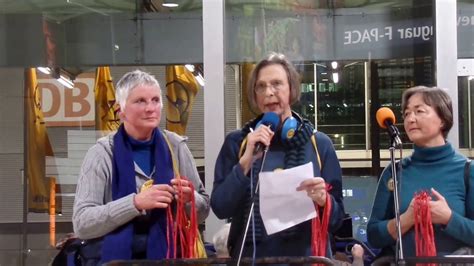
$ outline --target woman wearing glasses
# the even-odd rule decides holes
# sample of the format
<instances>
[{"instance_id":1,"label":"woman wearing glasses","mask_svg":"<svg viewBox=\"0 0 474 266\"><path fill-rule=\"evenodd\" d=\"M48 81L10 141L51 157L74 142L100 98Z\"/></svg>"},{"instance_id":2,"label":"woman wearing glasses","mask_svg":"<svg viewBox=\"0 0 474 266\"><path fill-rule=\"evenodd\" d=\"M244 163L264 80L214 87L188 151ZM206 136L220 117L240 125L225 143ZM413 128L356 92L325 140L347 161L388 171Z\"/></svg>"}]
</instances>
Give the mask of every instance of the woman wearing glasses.
<instances>
[{"instance_id":1,"label":"woman wearing glasses","mask_svg":"<svg viewBox=\"0 0 474 266\"><path fill-rule=\"evenodd\" d=\"M411 257L416 255L416 246L415 219L416 215L426 222L429 214L432 223L435 248L438 256L453 253L463 247L474 246L474 183L471 179L473 167L468 168L469 164L466 157L459 153L455 149L446 139L449 131L453 124L452 102L449 96L443 89L419 86L408 89L404 92L402 98L402 106L404 121L404 127L409 139L414 143L414 150L410 157L404 158L399 166L402 169L399 182L402 243L405 257ZM380 178L377 191L367 229L369 243L376 248L383 248L383 254L394 254L397 234L393 202L393 183L391 177L391 165L385 169ZM428 203L430 212L422 215L414 210L415 196L421 192L427 192L430 197Z\"/></svg>"},{"instance_id":2,"label":"woman wearing glasses","mask_svg":"<svg viewBox=\"0 0 474 266\"><path fill-rule=\"evenodd\" d=\"M228 245L231 256L236 258L239 254L243 242L243 256L251 256L255 253L255 257L276 256L305 256L315 254L311 249L315 232L313 224L320 221L326 209L327 230L333 232L340 226L344 212L342 201L341 170L330 138L321 132L314 132L314 127L309 121L301 119L290 107L300 99L300 77L293 66L283 54L272 53L257 64L252 73L247 91L248 99L252 107L262 113L275 112L282 125L292 116L296 119L298 125L292 136L282 136L280 125L275 132L267 126L256 126L261 119L262 115L249 122L242 128L227 135L216 162L213 190L211 196L211 206L215 214L221 219L232 219ZM305 181L294 189L295 193L306 193L314 202L315 208L319 210L319 221L309 220L277 233L268 235L264 227L260 213L259 191L257 191L254 200L255 205L253 210L254 224L250 227L245 239L243 237L252 202L250 189L257 186L258 173L262 163L262 152L255 151L257 142L269 147L263 167L263 171L276 171L280 169L286 169L312 162L314 178ZM316 255L328 255L326 249L330 245L319 245L322 240L318 239L316 246L323 247L324 252ZM314 133L317 144L317 151L311 140ZM313 250L318 248L313 245Z\"/></svg>"}]
</instances>

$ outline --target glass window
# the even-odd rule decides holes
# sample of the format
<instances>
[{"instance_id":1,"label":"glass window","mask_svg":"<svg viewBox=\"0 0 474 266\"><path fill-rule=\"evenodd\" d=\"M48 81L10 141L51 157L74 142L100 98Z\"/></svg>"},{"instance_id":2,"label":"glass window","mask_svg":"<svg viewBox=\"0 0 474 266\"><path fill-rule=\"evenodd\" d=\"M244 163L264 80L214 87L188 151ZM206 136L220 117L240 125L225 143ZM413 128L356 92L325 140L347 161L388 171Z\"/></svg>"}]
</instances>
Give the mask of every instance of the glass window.
<instances>
[{"instance_id":1,"label":"glass window","mask_svg":"<svg viewBox=\"0 0 474 266\"><path fill-rule=\"evenodd\" d=\"M357 180L349 177L368 176L373 181L388 161L388 134L377 125L375 113L382 105L393 109L406 148L412 147L404 133L401 117L401 95L405 89L418 85L431 86L435 84L434 53L434 22L432 1L401 1L396 2L378 1L363 2L339 1L296 1L292 3L273 1L263 1L258 3L237 1L226 1L226 61L241 65L242 95L241 115L242 125L257 115L244 103L246 95L244 88L252 65L271 51L283 53L294 63L302 78L300 102L292 108L315 124L317 129L327 134L333 141L343 168L344 180ZM361 211L362 205L349 205L348 211L358 217L368 217L366 210ZM351 190L349 181L344 190Z\"/></svg>"},{"instance_id":2,"label":"glass window","mask_svg":"<svg viewBox=\"0 0 474 266\"><path fill-rule=\"evenodd\" d=\"M21 0L2 4L0 18L0 76L4 82L0 86L0 124L2 135L0 144L0 265L49 265L58 251L54 245L74 230L71 223L72 209L77 179L84 155L97 139L105 134L96 123L102 118L98 110L100 104L114 113L113 101L98 102L94 93L96 66L119 66L110 68L113 84L127 71L139 68L155 74L166 94L166 65L194 64L202 75L202 1L181 1L177 8L163 7L161 1L118 1L114 0L94 1L36 1L34 5L27 1ZM202 171L203 159L203 94L201 89L197 94L193 111L184 115L189 116L189 147L196 157L196 161ZM31 84L25 67L49 67L50 74L35 73L38 86ZM60 74L75 81L72 89L57 80ZM163 113L161 127L166 128L166 117ZM112 123L118 123L118 117L112 114ZM42 115L35 113L36 109L42 109Z\"/></svg>"},{"instance_id":3,"label":"glass window","mask_svg":"<svg viewBox=\"0 0 474 266\"><path fill-rule=\"evenodd\" d=\"M467 148L471 149L473 145L473 136L472 132L473 124L473 107L472 105L474 100L473 96L474 80L474 76L458 76L458 96L459 104L458 108L459 112L459 144L460 148Z\"/></svg>"},{"instance_id":4,"label":"glass window","mask_svg":"<svg viewBox=\"0 0 474 266\"><path fill-rule=\"evenodd\" d=\"M372 128L371 124L375 123L375 112L380 105L392 108L399 119L402 90L417 85L430 86L434 84L433 51L434 38L431 2L401 3L390 5L380 5L376 3L360 5L352 5L348 2L343 5L327 6L321 3L305 4L298 2L293 5L278 3L266 2L259 5L229 1L226 5L226 37L230 40L227 51L227 60L231 62L256 62L270 51L283 52L294 62L302 76L302 93L301 102L293 108L315 124L318 129L328 134L338 150L362 150L371 149L375 153L387 139L385 132ZM244 105L242 121L248 121L254 114L246 114ZM379 132L378 141L369 135ZM397 125L402 127L402 120L398 119Z\"/></svg>"},{"instance_id":5,"label":"glass window","mask_svg":"<svg viewBox=\"0 0 474 266\"><path fill-rule=\"evenodd\" d=\"M365 73L365 66L364 62L338 61L330 62L316 62L312 64L302 65L296 65L300 68L304 65L302 76L302 94L300 103L293 108L304 117L317 125L317 129L327 134L332 140L337 150L354 149L365 149L366 145L365 130L365 98L366 94Z\"/></svg>"},{"instance_id":6,"label":"glass window","mask_svg":"<svg viewBox=\"0 0 474 266\"><path fill-rule=\"evenodd\" d=\"M472 1L462 0L457 0L457 23L458 65L458 94L459 126L459 144L460 148L466 148L472 150L474 138L472 133L473 123L473 102L472 89L474 85L474 4Z\"/></svg>"}]
</instances>

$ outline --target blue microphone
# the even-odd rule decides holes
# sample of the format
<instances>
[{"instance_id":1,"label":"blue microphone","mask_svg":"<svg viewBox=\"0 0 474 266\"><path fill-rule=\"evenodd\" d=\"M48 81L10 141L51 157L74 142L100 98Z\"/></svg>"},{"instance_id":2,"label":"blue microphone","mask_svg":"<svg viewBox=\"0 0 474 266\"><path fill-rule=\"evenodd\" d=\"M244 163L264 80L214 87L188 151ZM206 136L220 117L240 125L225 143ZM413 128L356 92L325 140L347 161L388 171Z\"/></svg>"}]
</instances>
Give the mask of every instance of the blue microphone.
<instances>
[{"instance_id":1,"label":"blue microphone","mask_svg":"<svg viewBox=\"0 0 474 266\"><path fill-rule=\"evenodd\" d=\"M269 126L271 130L275 132L278 127L280 123L280 121L279 117L276 113L272 112L265 112L261 120L257 123L256 128L257 128L262 125ZM262 142L258 142L255 147L254 154L256 154L263 150L265 147Z\"/></svg>"}]
</instances>

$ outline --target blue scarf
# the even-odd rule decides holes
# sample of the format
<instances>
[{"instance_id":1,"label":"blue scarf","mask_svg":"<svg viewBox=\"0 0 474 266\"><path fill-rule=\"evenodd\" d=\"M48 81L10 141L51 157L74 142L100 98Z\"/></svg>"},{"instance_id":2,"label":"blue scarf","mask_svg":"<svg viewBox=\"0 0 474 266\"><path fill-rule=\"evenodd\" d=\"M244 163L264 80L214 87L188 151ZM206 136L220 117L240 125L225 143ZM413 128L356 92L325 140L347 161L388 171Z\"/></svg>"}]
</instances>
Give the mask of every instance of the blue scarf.
<instances>
[{"instance_id":1,"label":"blue scarf","mask_svg":"<svg viewBox=\"0 0 474 266\"><path fill-rule=\"evenodd\" d=\"M114 137L113 160L112 189L112 199L116 200L126 196L132 193L137 193L133 155L129 137L122 123ZM134 226L133 220L105 235L102 247L102 252L101 263L105 263L114 260L125 260L132 259L132 248L134 233ZM166 258L168 248L167 239L167 220L166 209L155 209L150 211L151 219L151 223L147 240L147 259L161 259ZM171 179L174 177L172 160L168 145L164 137L162 132L157 129L152 136L153 142L155 172L153 176L154 184L170 184ZM170 249L174 248L172 242L171 245ZM171 249L170 254L173 254Z\"/></svg>"}]
</instances>

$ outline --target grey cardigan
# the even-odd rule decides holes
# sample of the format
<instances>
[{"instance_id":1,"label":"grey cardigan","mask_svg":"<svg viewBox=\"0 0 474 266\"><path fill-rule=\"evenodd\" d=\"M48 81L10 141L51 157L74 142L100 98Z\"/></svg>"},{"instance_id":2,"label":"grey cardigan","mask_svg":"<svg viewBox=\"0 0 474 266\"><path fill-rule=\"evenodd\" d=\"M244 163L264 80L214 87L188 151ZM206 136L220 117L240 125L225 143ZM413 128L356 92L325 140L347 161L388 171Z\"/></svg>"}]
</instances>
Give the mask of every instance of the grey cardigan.
<instances>
[{"instance_id":1,"label":"grey cardigan","mask_svg":"<svg viewBox=\"0 0 474 266\"><path fill-rule=\"evenodd\" d=\"M96 144L89 149L84 159L80 172L77 186L72 218L75 235L82 239L91 239L101 237L112 231L118 227L130 221L143 213L137 210L133 203L133 199L136 193L131 194L125 197L112 201L112 189L111 185L112 173L112 161L113 137L115 133L109 135L99 139ZM198 221L199 223L203 222L209 213L209 197L206 193L202 183L199 178L195 163L191 153L186 144L187 138L178 135L172 132L164 130L165 135L170 141L175 157L178 161L180 174L187 177L193 184L195 188L195 198ZM136 182L138 191L144 182L152 177L148 176L135 164ZM189 214L190 206L188 202L186 208Z\"/></svg>"}]
</instances>

